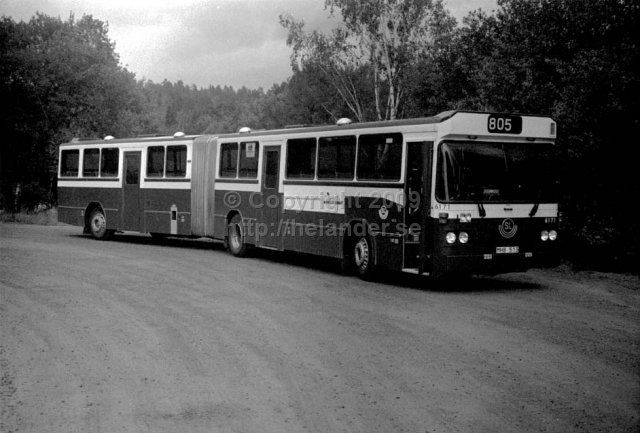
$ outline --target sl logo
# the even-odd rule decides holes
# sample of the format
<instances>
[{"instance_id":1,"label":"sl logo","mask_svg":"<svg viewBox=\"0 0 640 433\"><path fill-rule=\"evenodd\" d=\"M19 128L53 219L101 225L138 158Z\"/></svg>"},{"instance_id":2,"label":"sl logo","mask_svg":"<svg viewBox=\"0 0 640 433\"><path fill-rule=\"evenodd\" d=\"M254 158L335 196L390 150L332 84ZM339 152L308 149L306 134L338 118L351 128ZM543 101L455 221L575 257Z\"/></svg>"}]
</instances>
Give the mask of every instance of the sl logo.
<instances>
[{"instance_id":1,"label":"sl logo","mask_svg":"<svg viewBox=\"0 0 640 433\"><path fill-rule=\"evenodd\" d=\"M388 216L388 212L389 214L387 207L383 205L384 206L381 206L378 213L379 213L379 217L383 220L386 220Z\"/></svg>"},{"instance_id":2,"label":"sl logo","mask_svg":"<svg viewBox=\"0 0 640 433\"><path fill-rule=\"evenodd\" d=\"M508 239L513 237L516 234L518 227L511 218L505 218L502 222L498 227L499 232L503 237Z\"/></svg>"}]
</instances>

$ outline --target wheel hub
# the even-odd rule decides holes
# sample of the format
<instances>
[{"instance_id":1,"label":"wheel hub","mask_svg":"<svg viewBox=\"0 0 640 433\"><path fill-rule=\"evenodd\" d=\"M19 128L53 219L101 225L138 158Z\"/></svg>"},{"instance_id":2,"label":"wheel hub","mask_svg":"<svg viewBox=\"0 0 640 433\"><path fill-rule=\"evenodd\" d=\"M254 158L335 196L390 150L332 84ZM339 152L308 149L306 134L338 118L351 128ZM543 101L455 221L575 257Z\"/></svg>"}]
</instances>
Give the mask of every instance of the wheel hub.
<instances>
[{"instance_id":1,"label":"wheel hub","mask_svg":"<svg viewBox=\"0 0 640 433\"><path fill-rule=\"evenodd\" d=\"M95 215L92 221L92 224L94 231L98 231L105 227L105 220L103 216L101 215Z\"/></svg>"},{"instance_id":2,"label":"wheel hub","mask_svg":"<svg viewBox=\"0 0 640 433\"><path fill-rule=\"evenodd\" d=\"M230 242L232 245L234 249L236 249L240 247L240 240L241 236L240 232L240 228L238 224L234 224L231 228L230 232Z\"/></svg>"}]
</instances>

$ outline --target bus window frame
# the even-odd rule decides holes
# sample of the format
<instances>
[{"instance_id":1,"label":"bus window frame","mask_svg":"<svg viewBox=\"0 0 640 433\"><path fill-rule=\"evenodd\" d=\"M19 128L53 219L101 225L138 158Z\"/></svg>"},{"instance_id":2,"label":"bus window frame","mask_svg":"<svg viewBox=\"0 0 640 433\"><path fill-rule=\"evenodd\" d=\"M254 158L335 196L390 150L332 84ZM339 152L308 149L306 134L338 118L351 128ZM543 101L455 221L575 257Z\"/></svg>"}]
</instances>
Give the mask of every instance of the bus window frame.
<instances>
[{"instance_id":1,"label":"bus window frame","mask_svg":"<svg viewBox=\"0 0 640 433\"><path fill-rule=\"evenodd\" d=\"M120 169L120 157L121 153L119 147L114 147L110 146L108 147L104 147L100 148L99 174L99 178L112 179L116 179L119 177ZM116 167L115 174L111 175L103 175L103 156L105 150L113 150L117 151L116 163Z\"/></svg>"},{"instance_id":2,"label":"bus window frame","mask_svg":"<svg viewBox=\"0 0 640 433\"><path fill-rule=\"evenodd\" d=\"M306 181L306 182L318 180L317 175L318 152L318 148L319 136L313 136L309 137L296 137L285 139L286 149L284 161L284 179L294 181ZM310 177L290 177L288 171L289 167L288 165L290 153L289 152L289 146L290 142L295 140L314 140L315 150L314 154L313 175Z\"/></svg>"},{"instance_id":3,"label":"bus window frame","mask_svg":"<svg viewBox=\"0 0 640 433\"><path fill-rule=\"evenodd\" d=\"M238 179L240 151L240 145L239 141L230 141L226 142L221 142L218 147L218 158L219 162L217 165L217 178L227 180ZM236 154L235 171L235 175L233 176L222 175L222 165L223 161L222 154L224 145L235 145Z\"/></svg>"},{"instance_id":4,"label":"bus window frame","mask_svg":"<svg viewBox=\"0 0 640 433\"><path fill-rule=\"evenodd\" d=\"M164 180L171 180L175 179L179 180L184 179L188 179L188 173L189 164L188 166L189 156L189 148L186 144L183 143L179 144L151 144L145 147L145 159L144 178L151 181ZM167 175L167 170L168 148L171 147L185 147L184 170L184 175ZM163 148L163 165L161 176L156 174L152 175L149 174L149 156L151 148Z\"/></svg>"},{"instance_id":5,"label":"bus window frame","mask_svg":"<svg viewBox=\"0 0 640 433\"><path fill-rule=\"evenodd\" d=\"M326 135L319 135L287 138L285 141L284 163L283 172L285 181L298 182L334 182L338 183L342 182L365 183L383 183L392 185L396 184L399 185L404 182L404 159L406 156L406 138L404 133L397 131L387 132L366 134L350 133ZM384 178L382 179L376 179L362 178L358 177L358 170L360 146L360 138L363 136L372 136L370 135L393 136L399 136L398 141L394 142L400 146L398 177L393 179ZM354 172L352 178L331 178L319 177L318 172L320 144L320 140L327 138L340 138L343 137L355 137L356 141L354 163ZM314 173L313 177L289 177L287 164L289 156L289 141L294 140L303 140L306 139L315 139L315 156Z\"/></svg>"},{"instance_id":6,"label":"bus window frame","mask_svg":"<svg viewBox=\"0 0 640 433\"><path fill-rule=\"evenodd\" d=\"M187 173L188 147L186 144L166 144L165 147L164 173L164 179L182 179L187 177ZM169 175L167 169L168 163L169 147L176 148L184 148L184 158L183 162L184 166L183 174L179 175L173 174ZM175 173L175 166L174 171Z\"/></svg>"},{"instance_id":7,"label":"bus window frame","mask_svg":"<svg viewBox=\"0 0 640 433\"><path fill-rule=\"evenodd\" d=\"M80 178L81 171L80 169L82 157L82 153L80 148L70 149L60 149L60 155L59 170L58 177L63 178L73 179ZM63 154L67 152L72 152L77 153L77 159L76 166L75 175L67 174L63 174L63 167L62 162L64 159Z\"/></svg>"},{"instance_id":8,"label":"bus window frame","mask_svg":"<svg viewBox=\"0 0 640 433\"><path fill-rule=\"evenodd\" d=\"M356 180L357 157L358 147L358 134L347 134L345 135L329 135L317 137L316 154L315 180L322 181L326 181L347 182ZM346 138L352 138L354 141L354 151L352 163L352 173L351 177L320 177L319 173L320 157L320 151L321 141L324 139L344 139Z\"/></svg>"},{"instance_id":9,"label":"bus window frame","mask_svg":"<svg viewBox=\"0 0 640 433\"><path fill-rule=\"evenodd\" d=\"M236 172L236 179L257 179L258 177L260 165L260 141L256 140L252 140L250 141L244 141L237 143L238 145L237 151L238 151L237 159ZM255 144L255 149L254 147L255 156L251 159L255 159L255 175L245 175L241 174L241 166L243 159L242 155L243 149L243 144L246 154L246 145L251 143ZM245 157L244 159L246 160L250 159Z\"/></svg>"},{"instance_id":10,"label":"bus window frame","mask_svg":"<svg viewBox=\"0 0 640 433\"><path fill-rule=\"evenodd\" d=\"M92 147L88 148L82 148L82 168L80 178L88 178L92 179L95 178L99 178L100 171L100 167L101 149L98 147ZM97 153L97 167L95 168L95 174L87 173L87 162L93 162L86 159L91 157L90 154L92 153ZM90 172L93 173L94 169Z\"/></svg>"},{"instance_id":11,"label":"bus window frame","mask_svg":"<svg viewBox=\"0 0 640 433\"><path fill-rule=\"evenodd\" d=\"M515 140L499 141L491 140L487 138L475 140L453 139L445 139L438 142L434 147L435 148L433 166L433 196L436 202L442 204L451 204L456 205L461 204L465 205L472 204L477 204L478 200L452 200L448 198L446 200L441 197L438 190L442 174L439 169L442 145L449 143L453 143L494 144L498 143L503 144L525 144L533 146L539 146L544 145L551 146L555 145L553 141L547 141L527 142ZM524 200L506 200L486 201L480 200L481 204L503 204L507 203L520 204L526 204L534 202L528 199ZM539 203L555 203L558 201L550 200L544 200ZM447 196L450 194L447 191Z\"/></svg>"},{"instance_id":12,"label":"bus window frame","mask_svg":"<svg viewBox=\"0 0 640 433\"><path fill-rule=\"evenodd\" d=\"M166 145L150 145L145 147L145 178L156 180L157 179L164 179L165 175L166 155ZM149 157L152 148L163 148L163 157L162 161L163 161L162 171L160 175L156 174L150 175L149 170Z\"/></svg>"},{"instance_id":13,"label":"bus window frame","mask_svg":"<svg viewBox=\"0 0 640 433\"><path fill-rule=\"evenodd\" d=\"M405 134L401 132L389 132L386 133L359 134L357 138L356 158L355 175L355 180L362 182L371 182L394 183L398 184L403 183L403 169L406 150ZM388 135L386 136L400 135L399 145L400 143L399 171L397 179L376 179L362 178L359 176L360 150L360 140L362 136L371 136L373 135Z\"/></svg>"}]
</instances>

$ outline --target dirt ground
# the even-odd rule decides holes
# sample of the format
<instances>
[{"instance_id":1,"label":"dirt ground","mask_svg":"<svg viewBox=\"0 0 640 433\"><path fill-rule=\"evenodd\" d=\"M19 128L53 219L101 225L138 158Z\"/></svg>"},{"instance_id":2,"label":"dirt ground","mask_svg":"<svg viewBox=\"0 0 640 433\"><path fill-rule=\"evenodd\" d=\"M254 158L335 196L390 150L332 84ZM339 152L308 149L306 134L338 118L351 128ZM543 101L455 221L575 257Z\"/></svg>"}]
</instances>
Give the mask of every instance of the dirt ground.
<instances>
[{"instance_id":1,"label":"dirt ground","mask_svg":"<svg viewBox=\"0 0 640 433\"><path fill-rule=\"evenodd\" d=\"M341 275L331 261L265 251L245 260L232 257L216 242L172 240L162 242L139 235L116 236L116 240L102 243L80 235L80 227L0 224L0 432L306 432L636 432L640 430L640 283L637 276L553 270L536 270L442 285L426 279L393 274L383 275L375 283Z\"/></svg>"}]
</instances>

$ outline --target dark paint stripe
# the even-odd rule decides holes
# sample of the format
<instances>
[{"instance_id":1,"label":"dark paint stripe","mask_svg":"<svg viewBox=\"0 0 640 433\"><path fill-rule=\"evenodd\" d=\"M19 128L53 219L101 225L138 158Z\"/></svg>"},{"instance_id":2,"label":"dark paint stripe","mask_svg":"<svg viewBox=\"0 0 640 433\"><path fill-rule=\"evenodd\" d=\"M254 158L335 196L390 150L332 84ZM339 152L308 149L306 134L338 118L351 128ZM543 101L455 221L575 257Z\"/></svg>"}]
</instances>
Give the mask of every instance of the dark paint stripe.
<instances>
[{"instance_id":1,"label":"dark paint stripe","mask_svg":"<svg viewBox=\"0 0 640 433\"><path fill-rule=\"evenodd\" d=\"M72 177L59 177L58 180L61 181L68 181L87 182L91 181L106 182L119 182L120 178L115 177L113 178L107 178L105 177L101 178L97 177L93 178L89 177L80 178Z\"/></svg>"},{"instance_id":2,"label":"dark paint stripe","mask_svg":"<svg viewBox=\"0 0 640 433\"><path fill-rule=\"evenodd\" d=\"M144 182L169 182L167 183L176 182L189 182L192 180L189 178L146 178L145 177Z\"/></svg>"},{"instance_id":3,"label":"dark paint stripe","mask_svg":"<svg viewBox=\"0 0 640 433\"><path fill-rule=\"evenodd\" d=\"M396 181L382 182L358 181L305 181L283 180L283 185L310 186L336 186L359 187L363 188L367 187L380 188L391 188L397 189L405 187L403 183L397 183Z\"/></svg>"},{"instance_id":4,"label":"dark paint stripe","mask_svg":"<svg viewBox=\"0 0 640 433\"><path fill-rule=\"evenodd\" d=\"M157 214L161 214L170 215L172 211L156 210L150 209L146 209L142 212L146 213ZM191 213L189 212L177 212L178 215L191 215Z\"/></svg>"},{"instance_id":5,"label":"dark paint stripe","mask_svg":"<svg viewBox=\"0 0 640 433\"><path fill-rule=\"evenodd\" d=\"M259 183L258 179L248 179L222 178L220 179L215 179L215 183L229 183L248 184L257 184Z\"/></svg>"}]
</instances>

